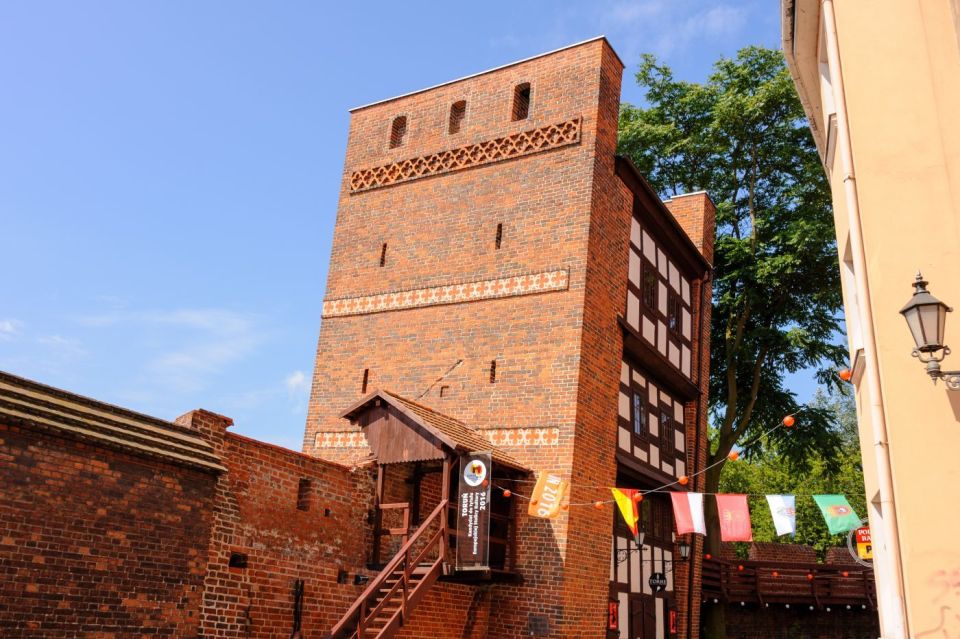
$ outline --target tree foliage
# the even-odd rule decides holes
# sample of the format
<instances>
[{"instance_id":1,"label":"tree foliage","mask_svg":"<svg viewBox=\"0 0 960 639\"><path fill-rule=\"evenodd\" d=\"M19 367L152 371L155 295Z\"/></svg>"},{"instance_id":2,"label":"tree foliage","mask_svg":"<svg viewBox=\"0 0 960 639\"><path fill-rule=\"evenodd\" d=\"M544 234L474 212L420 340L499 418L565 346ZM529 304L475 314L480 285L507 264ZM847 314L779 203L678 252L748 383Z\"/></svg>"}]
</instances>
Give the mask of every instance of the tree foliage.
<instances>
[{"instance_id":1,"label":"tree foliage","mask_svg":"<svg viewBox=\"0 0 960 639\"><path fill-rule=\"evenodd\" d=\"M846 495L852 507L863 519L867 515L860 447L857 432L855 407L851 396L838 392L829 395L819 391L812 404L829 415L831 429L841 443L835 464L829 465L822 459L812 459L806 474L793 473L777 451L768 449L761 458L729 465L720 482L720 492L748 494L754 540L761 542L785 542L809 544L815 548L822 560L828 547L846 544L846 534L830 535L819 510L810 496L814 494L840 493ZM796 510L797 532L796 537L777 537L764 494L796 494Z\"/></svg>"},{"instance_id":2,"label":"tree foliage","mask_svg":"<svg viewBox=\"0 0 960 639\"><path fill-rule=\"evenodd\" d=\"M712 422L710 464L719 464L707 477L707 489L712 492L719 484L723 461L735 445L743 446L799 408L796 396L786 385L787 374L814 367L823 382L845 354L834 338L841 329L837 315L841 302L835 238L828 185L791 80L779 51L747 46L733 59L720 59L708 81L701 84L676 80L669 68L650 55L643 56L636 80L645 89L647 106L623 105L620 116L620 152L630 157L663 197L704 189L717 205L717 232L714 261L710 390ZM743 450L748 458L760 453L760 441L776 448L783 463L806 468L815 458L835 469L839 440L824 409L813 407L798 417L798 428L778 431Z\"/></svg>"}]
</instances>

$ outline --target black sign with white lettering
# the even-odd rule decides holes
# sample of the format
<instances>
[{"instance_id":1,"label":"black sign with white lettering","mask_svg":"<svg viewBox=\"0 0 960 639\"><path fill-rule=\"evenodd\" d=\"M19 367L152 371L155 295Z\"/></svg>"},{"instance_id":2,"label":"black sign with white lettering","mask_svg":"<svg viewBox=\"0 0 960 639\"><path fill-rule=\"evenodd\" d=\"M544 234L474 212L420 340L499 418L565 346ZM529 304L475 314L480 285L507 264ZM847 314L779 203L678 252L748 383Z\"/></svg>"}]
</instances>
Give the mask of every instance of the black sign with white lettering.
<instances>
[{"instance_id":1,"label":"black sign with white lettering","mask_svg":"<svg viewBox=\"0 0 960 639\"><path fill-rule=\"evenodd\" d=\"M648 584L655 592L659 592L665 589L667 581L666 577L664 573L657 572L652 574L648 580Z\"/></svg>"},{"instance_id":2,"label":"black sign with white lettering","mask_svg":"<svg viewBox=\"0 0 960 639\"><path fill-rule=\"evenodd\" d=\"M489 506L491 494L491 474L492 466L491 455L488 451L461 456L460 463L459 493L457 537L457 570L484 570L489 568Z\"/></svg>"}]
</instances>

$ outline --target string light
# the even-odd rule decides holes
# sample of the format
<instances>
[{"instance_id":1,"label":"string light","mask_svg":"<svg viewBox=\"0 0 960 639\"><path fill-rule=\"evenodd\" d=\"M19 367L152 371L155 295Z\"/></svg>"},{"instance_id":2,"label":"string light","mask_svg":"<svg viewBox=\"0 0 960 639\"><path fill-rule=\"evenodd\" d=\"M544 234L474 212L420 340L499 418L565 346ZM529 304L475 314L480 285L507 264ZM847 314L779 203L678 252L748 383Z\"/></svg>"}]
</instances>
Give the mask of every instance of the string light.
<instances>
[{"instance_id":1,"label":"string light","mask_svg":"<svg viewBox=\"0 0 960 639\"><path fill-rule=\"evenodd\" d=\"M841 380L848 382L852 379L852 371L849 369L843 369L838 372L838 375Z\"/></svg>"}]
</instances>

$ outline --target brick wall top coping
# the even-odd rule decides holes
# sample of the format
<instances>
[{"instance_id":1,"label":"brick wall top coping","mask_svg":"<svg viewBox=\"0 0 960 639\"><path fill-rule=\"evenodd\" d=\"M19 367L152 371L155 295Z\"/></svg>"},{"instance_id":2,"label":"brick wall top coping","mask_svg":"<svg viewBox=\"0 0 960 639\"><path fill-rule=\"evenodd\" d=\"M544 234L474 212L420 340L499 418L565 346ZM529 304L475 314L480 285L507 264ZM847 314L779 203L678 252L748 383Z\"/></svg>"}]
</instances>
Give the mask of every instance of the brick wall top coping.
<instances>
[{"instance_id":1,"label":"brick wall top coping","mask_svg":"<svg viewBox=\"0 0 960 639\"><path fill-rule=\"evenodd\" d=\"M157 459L210 472L221 472L226 470L208 442L195 433L179 425L42 384L0 371L0 418L16 424L97 445Z\"/></svg>"},{"instance_id":2,"label":"brick wall top coping","mask_svg":"<svg viewBox=\"0 0 960 639\"><path fill-rule=\"evenodd\" d=\"M351 466L320 458L275 444L256 439L236 433L228 432L227 437L238 441L243 444L256 446L268 449L279 454L290 457L299 463L306 462L315 466L336 468L338 470L353 471L360 466Z\"/></svg>"},{"instance_id":3,"label":"brick wall top coping","mask_svg":"<svg viewBox=\"0 0 960 639\"><path fill-rule=\"evenodd\" d=\"M472 74L444 82L425 88L351 108L347 111L353 113L368 108L415 95L491 73L574 48L582 46L598 41L604 41L620 63L621 67L625 67L623 62L610 43L606 36L602 35L568 45L549 51Z\"/></svg>"}]
</instances>

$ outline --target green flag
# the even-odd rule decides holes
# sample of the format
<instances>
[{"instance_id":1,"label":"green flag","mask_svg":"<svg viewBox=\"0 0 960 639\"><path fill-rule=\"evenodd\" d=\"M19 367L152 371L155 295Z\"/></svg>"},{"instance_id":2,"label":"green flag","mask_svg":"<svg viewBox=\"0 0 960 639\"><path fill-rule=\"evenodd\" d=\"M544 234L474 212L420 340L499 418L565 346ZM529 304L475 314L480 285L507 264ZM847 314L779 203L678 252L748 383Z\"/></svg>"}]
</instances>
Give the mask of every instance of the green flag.
<instances>
[{"instance_id":1,"label":"green flag","mask_svg":"<svg viewBox=\"0 0 960 639\"><path fill-rule=\"evenodd\" d=\"M831 534L843 533L858 528L860 524L860 519L843 495L812 495L823 516Z\"/></svg>"}]
</instances>

